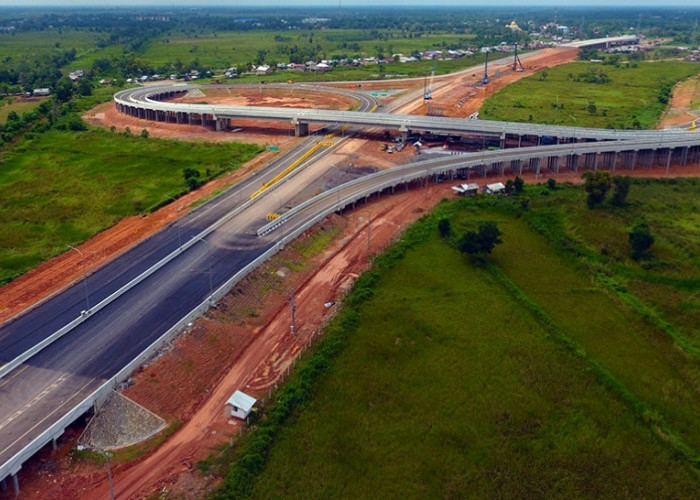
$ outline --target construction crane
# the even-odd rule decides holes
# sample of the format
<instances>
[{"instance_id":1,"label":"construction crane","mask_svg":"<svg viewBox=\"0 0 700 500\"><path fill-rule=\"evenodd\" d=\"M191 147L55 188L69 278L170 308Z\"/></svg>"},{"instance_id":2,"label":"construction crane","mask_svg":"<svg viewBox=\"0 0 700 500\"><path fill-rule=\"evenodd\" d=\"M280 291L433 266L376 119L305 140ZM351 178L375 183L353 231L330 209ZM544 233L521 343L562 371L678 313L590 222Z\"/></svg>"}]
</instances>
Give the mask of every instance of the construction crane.
<instances>
[{"instance_id":1,"label":"construction crane","mask_svg":"<svg viewBox=\"0 0 700 500\"><path fill-rule=\"evenodd\" d=\"M513 71L519 72L523 72L524 70L523 66L520 59L518 55L518 44L516 41L514 44L514 59L512 67Z\"/></svg>"},{"instance_id":2,"label":"construction crane","mask_svg":"<svg viewBox=\"0 0 700 500\"><path fill-rule=\"evenodd\" d=\"M428 86L424 88L424 100L431 100L432 98L432 88L436 71L436 61L435 61L432 68L432 74L431 72L430 82Z\"/></svg>"}]
</instances>

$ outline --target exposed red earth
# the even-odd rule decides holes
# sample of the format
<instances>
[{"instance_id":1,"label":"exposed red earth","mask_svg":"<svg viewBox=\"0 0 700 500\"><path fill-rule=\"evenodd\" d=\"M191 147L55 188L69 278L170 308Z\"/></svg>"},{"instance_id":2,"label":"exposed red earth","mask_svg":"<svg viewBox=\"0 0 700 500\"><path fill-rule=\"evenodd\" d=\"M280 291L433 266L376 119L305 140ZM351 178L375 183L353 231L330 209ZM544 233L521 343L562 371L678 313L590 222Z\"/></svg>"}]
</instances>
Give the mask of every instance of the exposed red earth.
<instances>
[{"instance_id":1,"label":"exposed red earth","mask_svg":"<svg viewBox=\"0 0 700 500\"><path fill-rule=\"evenodd\" d=\"M236 288L237 294L227 296L217 308L195 323L190 334L180 336L169 351L138 371L124 394L180 427L162 445L134 462L113 464L117 498L145 498L164 489L177 498L198 498L211 486L211 479L199 473L195 464L238 432L240 424L223 416L223 403L237 388L261 398L284 377L289 366L318 333L335 308L324 308L325 301L340 301L359 273L368 267L370 255L377 253L409 224L442 200L453 196L448 182L384 197L328 219L322 225L339 229L333 243L298 272L288 272L283 279L276 274L291 255L289 248ZM78 434L72 430L63 438L56 453L47 448L19 472L23 499L109 498L105 467L71 460L68 454ZM91 267L100 265L186 212L192 201L240 178L270 160L269 151L240 170L209 184L147 217L130 217L81 245ZM287 124L251 123L238 133L218 133L199 127L143 121L117 113L110 102L84 115L91 124L120 129L129 126L134 133L145 127L151 136L179 138L186 140L231 140L276 144L283 150L295 143ZM71 251L48 262L0 290L0 318L5 318L82 276L80 256ZM576 52L552 50L525 61L527 72L508 74L479 89L457 113L447 116L466 116L478 110L486 95L532 71L572 60ZM407 162L408 150L392 155L381 152L377 141L352 140L327 161L354 162L386 168L394 162ZM434 95L432 105L447 109L465 93L466 75ZM670 168L671 176L700 176L700 165ZM297 334L290 333L289 291L295 294ZM624 174L636 176L663 177L666 169L638 169ZM580 174L564 172L554 177L561 182L580 182ZM290 102L275 94L275 105L300 105L298 96L290 96ZM544 182L546 178L524 174L526 183ZM241 96L227 100L217 96L218 102L241 104ZM272 282L274 289L258 299ZM489 176L489 182L505 180ZM413 107L420 113L422 102Z\"/></svg>"}]
</instances>

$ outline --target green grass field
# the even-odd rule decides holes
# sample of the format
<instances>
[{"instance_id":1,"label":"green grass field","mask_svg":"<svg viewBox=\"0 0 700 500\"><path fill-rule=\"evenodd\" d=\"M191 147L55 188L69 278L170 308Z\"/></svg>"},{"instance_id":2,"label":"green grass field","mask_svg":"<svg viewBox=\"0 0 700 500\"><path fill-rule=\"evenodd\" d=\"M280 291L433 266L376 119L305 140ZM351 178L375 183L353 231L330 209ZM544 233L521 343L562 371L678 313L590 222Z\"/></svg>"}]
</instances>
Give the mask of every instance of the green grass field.
<instances>
[{"instance_id":1,"label":"green grass field","mask_svg":"<svg viewBox=\"0 0 700 500\"><path fill-rule=\"evenodd\" d=\"M0 199L4 200L0 207L0 284L9 281L56 254L65 251L67 244L75 245L115 223L121 218L141 212L187 190L182 173L184 168L197 168L205 178L236 168L253 157L261 149L255 145L190 143L141 138L135 129L131 138L103 131L73 132L50 131L31 140L27 140L0 156Z\"/></svg>"},{"instance_id":2,"label":"green grass field","mask_svg":"<svg viewBox=\"0 0 700 500\"><path fill-rule=\"evenodd\" d=\"M36 57L58 50L66 50L75 49L78 55L93 49L100 34L88 31L80 31L58 30L51 30L11 33L4 32L0 33L0 46L2 50L2 59L9 57L16 59L29 56ZM2 66L2 61L0 61L0 69Z\"/></svg>"},{"instance_id":3,"label":"green grass field","mask_svg":"<svg viewBox=\"0 0 700 500\"><path fill-rule=\"evenodd\" d=\"M268 62L289 62L288 48L298 47L304 49L310 46L320 46L322 58L330 59L344 54L351 58L363 55L376 55L381 52L387 57L399 52L409 55L415 50L442 49L451 44L467 43L473 37L469 35L439 34L432 34L414 38L390 38L386 40L373 39L366 30L316 30L312 32L274 32L270 31L240 32L220 32L192 37L184 33L176 33L165 35L153 41L139 56L156 67L178 61L186 64L197 59L202 64L220 69L239 64L253 63L261 50L266 51Z\"/></svg>"},{"instance_id":4,"label":"green grass field","mask_svg":"<svg viewBox=\"0 0 700 500\"><path fill-rule=\"evenodd\" d=\"M413 227L388 256L378 259L376 285L357 289L319 347L343 343L328 372L311 390L312 398L293 414L274 438L267 467L249 483L251 498L306 498L386 496L392 497L509 498L691 498L700 486L700 477L691 462L700 456L700 360L690 331L699 321L684 317L676 324L674 311L657 310L654 293L634 290L638 301L676 327L691 348L680 347L663 328L625 302L625 275L652 287L660 281L684 297L675 308L700 311L699 287L680 283L700 279L700 264L694 251L676 246L676 231L663 225L672 212L676 223L688 228L682 238L699 248L697 180L634 183L626 208L586 209L582 189L570 187L544 193L542 187L528 187L529 207L524 212L517 200L481 198L442 204L430 218ZM437 236L437 219L448 217L458 235L485 219L497 221L505 242L496 248L487 267L475 266ZM627 256L625 244L629 223L644 213L658 243L650 260L638 263ZM617 292L596 276L603 270L622 287ZM306 385L292 377L286 399ZM612 248L601 253L599 233ZM261 442L253 432L251 442Z\"/></svg>"},{"instance_id":5,"label":"green grass field","mask_svg":"<svg viewBox=\"0 0 700 500\"><path fill-rule=\"evenodd\" d=\"M642 63L618 67L585 62L572 63L548 69L523 79L501 90L486 101L480 112L483 119L569 125L573 126L628 129L633 128L654 128L666 107L658 98L660 88L666 83L676 83L698 73L700 64L671 61ZM587 83L584 79L592 71L599 77L603 72L609 78L609 83Z\"/></svg>"},{"instance_id":6,"label":"green grass field","mask_svg":"<svg viewBox=\"0 0 700 500\"><path fill-rule=\"evenodd\" d=\"M48 99L49 98L32 98L31 100L27 100L14 97L8 97L6 98L0 99L0 124L6 123L9 113L13 111L20 116L24 113L35 108Z\"/></svg>"}]
</instances>

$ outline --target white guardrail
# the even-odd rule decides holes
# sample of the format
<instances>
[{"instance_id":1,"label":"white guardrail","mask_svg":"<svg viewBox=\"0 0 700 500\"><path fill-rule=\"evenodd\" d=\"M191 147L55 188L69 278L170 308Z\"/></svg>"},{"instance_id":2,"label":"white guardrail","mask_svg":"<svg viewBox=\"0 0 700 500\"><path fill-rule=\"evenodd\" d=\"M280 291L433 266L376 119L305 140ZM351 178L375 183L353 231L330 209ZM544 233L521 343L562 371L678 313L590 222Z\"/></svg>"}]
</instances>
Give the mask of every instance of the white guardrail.
<instances>
[{"instance_id":1,"label":"white guardrail","mask_svg":"<svg viewBox=\"0 0 700 500\"><path fill-rule=\"evenodd\" d=\"M256 200L247 200L247 201L189 240L155 264L94 306L31 348L7 363L0 367L0 380L23 363L88 319L97 312L105 307L168 263L232 218L250 206ZM283 182L297 174L309 161L303 163L279 182ZM330 149L326 149L313 158L323 157Z\"/></svg>"},{"instance_id":2,"label":"white guardrail","mask_svg":"<svg viewBox=\"0 0 700 500\"><path fill-rule=\"evenodd\" d=\"M281 249L290 236L269 249L238 272L196 307L156 340L137 357L77 405L5 463L0 465L0 478L4 478L19 471L23 463L32 456L51 440L61 435L67 426L92 407L95 402L102 400L136 369L155 354L161 347L188 324L208 310L211 305L221 299L235 284Z\"/></svg>"},{"instance_id":3,"label":"white guardrail","mask_svg":"<svg viewBox=\"0 0 700 500\"><path fill-rule=\"evenodd\" d=\"M289 234L238 272L215 291L156 340L132 361L77 405L5 463L0 465L0 480L19 471L23 463L41 449L46 443L62 434L67 426L88 410L98 401L102 400L135 370L154 355L161 347L188 324L206 312L211 305L221 299L235 284L281 249L297 235ZM59 330L30 350L0 368L1 378L45 347L54 342L124 293L136 285L215 230L256 201L252 199L247 201L171 253L153 266L90 309L90 313L81 316ZM271 188L271 190L298 173L304 165L304 163ZM319 155L325 155L331 149L326 149Z\"/></svg>"},{"instance_id":4,"label":"white guardrail","mask_svg":"<svg viewBox=\"0 0 700 500\"><path fill-rule=\"evenodd\" d=\"M700 146L700 136L686 136L684 140L678 140L655 144L622 141L601 143L586 143L550 146L545 149L534 147L509 150L487 151L476 158L463 156L426 160L363 176L326 191L298 205L278 218L259 228L257 232L258 236L269 234L287 221L323 198L338 197L336 202L301 225L290 234L298 235L330 214L373 193L427 176L443 174L454 169L472 169L496 161L526 161L537 158L604 153L618 153L643 149L669 149L669 156L672 149L680 147ZM390 177L387 181L372 185L371 189L363 191L341 199L339 193L361 183L383 177Z\"/></svg>"}]
</instances>

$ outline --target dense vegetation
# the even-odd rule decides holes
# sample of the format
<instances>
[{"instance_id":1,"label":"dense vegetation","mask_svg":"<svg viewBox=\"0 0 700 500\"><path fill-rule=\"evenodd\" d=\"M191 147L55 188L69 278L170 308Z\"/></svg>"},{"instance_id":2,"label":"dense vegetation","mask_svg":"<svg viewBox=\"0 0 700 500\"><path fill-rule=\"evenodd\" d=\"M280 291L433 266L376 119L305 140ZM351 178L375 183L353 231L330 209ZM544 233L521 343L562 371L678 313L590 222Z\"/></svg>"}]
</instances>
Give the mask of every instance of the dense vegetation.
<instances>
[{"instance_id":1,"label":"dense vegetation","mask_svg":"<svg viewBox=\"0 0 700 500\"><path fill-rule=\"evenodd\" d=\"M700 64L676 61L662 61L612 65L586 62L578 62L551 68L523 79L501 90L486 101L480 112L480 117L486 119L568 125L573 126L627 129L647 129L654 128L668 104L673 85L699 72Z\"/></svg>"},{"instance_id":2,"label":"dense vegetation","mask_svg":"<svg viewBox=\"0 0 700 500\"><path fill-rule=\"evenodd\" d=\"M233 454L242 457L227 476L215 498L266 497L322 498L327 496L430 495L453 497L692 497L700 484L696 468L700 454L698 375L700 371L700 270L699 181L632 181L627 201L618 207L609 200L589 210L582 187L532 186L516 197L466 199L442 204L432 215L419 222L362 277L316 351L308 356L254 431ZM458 237L488 220L497 221L504 239L484 265L475 265L456 250ZM630 257L629 228L643 219L656 237L651 253L641 261ZM452 237L439 237L440 220L450 220ZM213 460L201 468L222 466Z\"/></svg>"}]
</instances>

